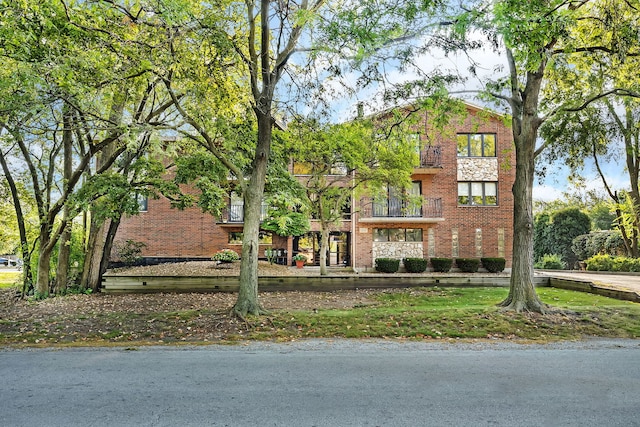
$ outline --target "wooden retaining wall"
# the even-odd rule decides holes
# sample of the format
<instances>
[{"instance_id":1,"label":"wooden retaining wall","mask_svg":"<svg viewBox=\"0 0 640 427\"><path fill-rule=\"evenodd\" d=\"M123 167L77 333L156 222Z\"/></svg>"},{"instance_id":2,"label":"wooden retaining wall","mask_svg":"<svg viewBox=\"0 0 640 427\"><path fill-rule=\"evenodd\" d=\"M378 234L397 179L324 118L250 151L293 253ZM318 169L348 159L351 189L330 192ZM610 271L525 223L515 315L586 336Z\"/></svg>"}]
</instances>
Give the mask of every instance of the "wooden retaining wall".
<instances>
[{"instance_id":1,"label":"wooden retaining wall","mask_svg":"<svg viewBox=\"0 0 640 427\"><path fill-rule=\"evenodd\" d=\"M450 276L372 275L364 275L259 277L259 291L324 291L387 288L400 288L432 286L457 286L508 287L510 278L506 276L479 276L475 275L465 276ZM118 276L104 275L102 286L102 292L111 294L126 293L181 292L234 292L238 290L239 284L239 277L219 276L196 277L168 276L159 277L153 276ZM549 286L549 279L545 277L539 277L535 279L535 286Z\"/></svg>"},{"instance_id":2,"label":"wooden retaining wall","mask_svg":"<svg viewBox=\"0 0 640 427\"><path fill-rule=\"evenodd\" d=\"M550 277L549 281L550 286L552 287L591 293L626 301L640 302L640 295L639 293L628 290L609 288L604 286L595 284L589 281L583 280L574 280L563 278Z\"/></svg>"}]
</instances>

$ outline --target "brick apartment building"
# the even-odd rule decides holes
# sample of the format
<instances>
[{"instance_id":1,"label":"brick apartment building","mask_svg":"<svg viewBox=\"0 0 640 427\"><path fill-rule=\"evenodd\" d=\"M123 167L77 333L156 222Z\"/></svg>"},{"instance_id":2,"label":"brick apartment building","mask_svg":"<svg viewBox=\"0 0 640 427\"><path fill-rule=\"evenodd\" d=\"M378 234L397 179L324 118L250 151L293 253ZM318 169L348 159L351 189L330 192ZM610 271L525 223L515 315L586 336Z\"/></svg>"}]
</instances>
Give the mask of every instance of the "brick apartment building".
<instances>
[{"instance_id":1,"label":"brick apartment building","mask_svg":"<svg viewBox=\"0 0 640 427\"><path fill-rule=\"evenodd\" d=\"M364 198L352 201L352 209L331 234L328 261L330 266L350 266L359 270L372 268L376 257L402 258L407 257L505 257L509 268L512 255L513 198L511 190L515 177L515 158L511 129L505 125L503 117L466 103L466 117L452 121L452 130L439 136L427 135L418 129L428 129L428 114L424 112L422 123L416 127L415 139L420 141L420 164L414 169L411 193L422 197L422 206L407 206L389 190L389 196L385 202ZM141 214L123 219L115 241L130 239L146 243L142 256L153 258L209 258L218 250L229 247L240 254L243 222L242 200L231 195L227 212L218 220L194 207L183 211L171 209L167 199L148 200ZM261 255L268 248L278 249L278 263L291 265L293 255L300 252L309 257L309 263L317 265L319 257L319 224L311 220L311 232L301 237L281 237L267 232L261 233Z\"/></svg>"}]
</instances>

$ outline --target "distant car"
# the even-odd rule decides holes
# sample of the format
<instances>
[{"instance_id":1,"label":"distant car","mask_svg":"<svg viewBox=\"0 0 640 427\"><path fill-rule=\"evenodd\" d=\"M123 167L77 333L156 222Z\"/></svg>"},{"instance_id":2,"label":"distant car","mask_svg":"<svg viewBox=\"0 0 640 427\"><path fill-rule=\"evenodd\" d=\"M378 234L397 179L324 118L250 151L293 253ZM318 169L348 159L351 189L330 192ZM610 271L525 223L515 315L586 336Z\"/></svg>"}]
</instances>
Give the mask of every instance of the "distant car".
<instances>
[{"instance_id":1,"label":"distant car","mask_svg":"<svg viewBox=\"0 0 640 427\"><path fill-rule=\"evenodd\" d=\"M9 265L10 261L9 259L5 258L0 258L0 265L7 266Z\"/></svg>"}]
</instances>

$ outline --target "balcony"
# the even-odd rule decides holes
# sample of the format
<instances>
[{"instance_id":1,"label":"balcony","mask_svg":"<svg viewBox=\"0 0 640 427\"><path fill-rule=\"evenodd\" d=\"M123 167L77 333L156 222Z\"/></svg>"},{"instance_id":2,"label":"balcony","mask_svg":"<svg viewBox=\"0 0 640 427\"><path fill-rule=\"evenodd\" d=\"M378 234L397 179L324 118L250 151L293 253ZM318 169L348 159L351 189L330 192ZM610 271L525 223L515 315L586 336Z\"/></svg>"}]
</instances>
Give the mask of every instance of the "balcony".
<instances>
[{"instance_id":1,"label":"balcony","mask_svg":"<svg viewBox=\"0 0 640 427\"><path fill-rule=\"evenodd\" d=\"M442 216L442 198L429 198L423 197L420 205L409 204L403 200L397 199L389 199L382 201L376 201L371 198L365 198L361 199L359 222L364 223L395 223L399 222L412 223L431 223L440 222L444 220Z\"/></svg>"},{"instance_id":2,"label":"balcony","mask_svg":"<svg viewBox=\"0 0 640 427\"><path fill-rule=\"evenodd\" d=\"M414 170L414 174L434 174L438 172L442 167L442 147L439 145L434 146L428 145L420 154L420 164Z\"/></svg>"},{"instance_id":3,"label":"balcony","mask_svg":"<svg viewBox=\"0 0 640 427\"><path fill-rule=\"evenodd\" d=\"M221 217L221 223L231 225L236 225L244 223L244 205L241 203L237 204L230 204L227 208L223 210ZM261 207L261 214L260 221L264 221L267 217L268 206L263 203Z\"/></svg>"}]
</instances>

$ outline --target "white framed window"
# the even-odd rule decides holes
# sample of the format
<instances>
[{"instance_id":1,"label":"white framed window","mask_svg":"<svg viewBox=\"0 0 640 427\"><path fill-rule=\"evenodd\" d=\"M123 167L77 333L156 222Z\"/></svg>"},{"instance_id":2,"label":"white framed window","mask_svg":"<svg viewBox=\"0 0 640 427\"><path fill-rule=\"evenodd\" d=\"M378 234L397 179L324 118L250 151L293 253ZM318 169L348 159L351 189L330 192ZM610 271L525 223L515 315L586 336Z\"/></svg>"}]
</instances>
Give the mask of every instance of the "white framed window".
<instances>
[{"instance_id":1,"label":"white framed window","mask_svg":"<svg viewBox=\"0 0 640 427\"><path fill-rule=\"evenodd\" d=\"M474 206L496 206L498 203L497 186L497 182L458 182L458 205L465 206L465 205Z\"/></svg>"}]
</instances>

